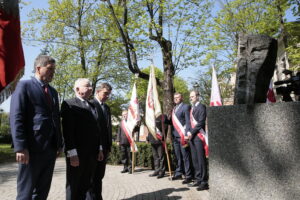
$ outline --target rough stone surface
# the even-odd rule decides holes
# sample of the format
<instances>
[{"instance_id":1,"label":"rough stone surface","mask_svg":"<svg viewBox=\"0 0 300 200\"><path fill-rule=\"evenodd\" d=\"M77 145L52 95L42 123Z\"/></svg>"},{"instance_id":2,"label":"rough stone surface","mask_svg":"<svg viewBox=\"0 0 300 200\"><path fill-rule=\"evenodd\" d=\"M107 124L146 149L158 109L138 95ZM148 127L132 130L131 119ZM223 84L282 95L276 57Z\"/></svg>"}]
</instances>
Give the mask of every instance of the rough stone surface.
<instances>
[{"instance_id":1,"label":"rough stone surface","mask_svg":"<svg viewBox=\"0 0 300 200\"><path fill-rule=\"evenodd\" d=\"M123 166L114 166L108 165L106 171L103 188L103 199L108 200L175 200L181 199L188 200L209 200L209 191L197 191L196 188L190 188L182 184L180 180L173 181L169 181L167 176L161 179L157 179L156 177L148 177L153 171L148 169L136 168L136 172L133 174L121 174L120 172L123 168ZM16 199L16 186L17 164L15 163L0 164L0 200L11 200ZM56 163L55 170L49 195L47 200L65 200L65 183L66 179L65 162L64 158L59 158Z\"/></svg>"},{"instance_id":2,"label":"rough stone surface","mask_svg":"<svg viewBox=\"0 0 300 200\"><path fill-rule=\"evenodd\" d=\"M251 106L244 105L240 105L217 107L210 107L208 110L208 125L209 129L210 161L210 198L214 200L222 199L251 200L263 199L264 200L293 200L300 199L300 102L291 102L289 103L259 104L255 104Z\"/></svg>"},{"instance_id":3,"label":"rough stone surface","mask_svg":"<svg viewBox=\"0 0 300 200\"><path fill-rule=\"evenodd\" d=\"M266 96L269 84L274 72L276 62L277 50L277 41L269 36L261 35L241 35L239 41L239 51L237 68L236 83L234 102L234 104L243 104L264 103L266 100Z\"/></svg>"}]
</instances>

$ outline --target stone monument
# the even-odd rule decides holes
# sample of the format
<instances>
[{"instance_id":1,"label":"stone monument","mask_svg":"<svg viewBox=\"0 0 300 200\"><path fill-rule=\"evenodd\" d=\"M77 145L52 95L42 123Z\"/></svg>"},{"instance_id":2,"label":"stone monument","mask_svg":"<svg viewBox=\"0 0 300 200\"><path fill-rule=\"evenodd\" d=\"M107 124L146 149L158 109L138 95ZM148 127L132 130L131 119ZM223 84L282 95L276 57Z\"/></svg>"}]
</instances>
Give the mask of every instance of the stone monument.
<instances>
[{"instance_id":1,"label":"stone monument","mask_svg":"<svg viewBox=\"0 0 300 200\"><path fill-rule=\"evenodd\" d=\"M234 104L243 104L264 103L266 100L266 96L270 81L273 75L275 67L276 62L277 50L277 41L269 36L261 35L241 35L239 39L238 56L237 70L236 79L236 86L235 91Z\"/></svg>"},{"instance_id":2,"label":"stone monument","mask_svg":"<svg viewBox=\"0 0 300 200\"><path fill-rule=\"evenodd\" d=\"M240 40L237 78L235 94L235 105L229 106L209 107L207 111L209 142L209 171L210 199L215 200L259 200L293 200L300 199L300 102L291 102L287 103L283 102L269 104L265 103L267 90L274 70L276 58L276 40L266 36L242 36Z\"/></svg>"}]
</instances>

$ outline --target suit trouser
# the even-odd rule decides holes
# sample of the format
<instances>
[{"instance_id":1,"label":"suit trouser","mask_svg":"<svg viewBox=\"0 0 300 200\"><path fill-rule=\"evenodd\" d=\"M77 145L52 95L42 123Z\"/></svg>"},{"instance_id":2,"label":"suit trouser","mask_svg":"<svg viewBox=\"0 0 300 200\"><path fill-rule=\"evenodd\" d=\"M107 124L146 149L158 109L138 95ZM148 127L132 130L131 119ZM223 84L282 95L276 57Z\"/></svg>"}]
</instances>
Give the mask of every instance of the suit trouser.
<instances>
[{"instance_id":1,"label":"suit trouser","mask_svg":"<svg viewBox=\"0 0 300 200\"><path fill-rule=\"evenodd\" d=\"M164 155L163 146L162 144L151 144L153 157L154 161L154 166L155 172L153 172L161 175L164 175L165 173L165 159Z\"/></svg>"},{"instance_id":2,"label":"suit trouser","mask_svg":"<svg viewBox=\"0 0 300 200\"><path fill-rule=\"evenodd\" d=\"M200 139L198 136L195 136L190 142L191 151L193 164L194 169L195 173L195 179L198 183L202 183L206 184L208 182L207 169L207 161L205 157L205 154L202 141Z\"/></svg>"},{"instance_id":3,"label":"suit trouser","mask_svg":"<svg viewBox=\"0 0 300 200\"><path fill-rule=\"evenodd\" d=\"M124 169L128 169L130 171L132 167L131 154L130 149L130 145L120 145L121 156L121 160L124 166Z\"/></svg>"},{"instance_id":4,"label":"suit trouser","mask_svg":"<svg viewBox=\"0 0 300 200\"><path fill-rule=\"evenodd\" d=\"M183 148L180 142L180 138L174 138L173 141L174 148L175 154L177 160L177 164L175 172L175 176L179 176L183 174L185 174L185 178L191 179L193 177L192 172L191 160L190 153L190 149L189 147Z\"/></svg>"},{"instance_id":5,"label":"suit trouser","mask_svg":"<svg viewBox=\"0 0 300 200\"><path fill-rule=\"evenodd\" d=\"M106 166L108 155L108 151L104 151L104 160L102 161L97 161L96 168L95 172L92 179L92 184L91 188L88 193L86 200L102 200L102 179L103 179L105 174Z\"/></svg>"},{"instance_id":6,"label":"suit trouser","mask_svg":"<svg viewBox=\"0 0 300 200\"><path fill-rule=\"evenodd\" d=\"M88 190L91 188L91 181L93 174L94 174L97 160L97 158L96 154L91 154L93 155L83 155L79 156L79 165L78 167L74 167L70 165L70 159L66 157L67 169L67 173L66 177L67 181L66 186L66 199L69 200L85 200L87 195Z\"/></svg>"},{"instance_id":7,"label":"suit trouser","mask_svg":"<svg viewBox=\"0 0 300 200\"><path fill-rule=\"evenodd\" d=\"M42 152L36 153L29 152L29 164L19 164L19 167L17 181L17 200L46 200L48 195L51 184L53 172L55 164L56 156L56 150L52 149L49 149Z\"/></svg>"}]
</instances>

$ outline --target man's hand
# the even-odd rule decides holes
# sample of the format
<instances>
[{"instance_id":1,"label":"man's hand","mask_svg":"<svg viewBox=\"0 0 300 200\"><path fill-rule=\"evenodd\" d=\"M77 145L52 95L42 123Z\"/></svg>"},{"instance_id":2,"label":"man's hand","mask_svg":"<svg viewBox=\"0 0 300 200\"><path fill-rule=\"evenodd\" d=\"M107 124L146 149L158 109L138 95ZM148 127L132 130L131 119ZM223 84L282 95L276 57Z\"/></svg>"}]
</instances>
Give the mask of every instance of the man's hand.
<instances>
[{"instance_id":1,"label":"man's hand","mask_svg":"<svg viewBox=\"0 0 300 200\"><path fill-rule=\"evenodd\" d=\"M97 160L100 161L101 161L105 158L104 157L103 151L99 151Z\"/></svg>"},{"instance_id":2,"label":"man's hand","mask_svg":"<svg viewBox=\"0 0 300 200\"><path fill-rule=\"evenodd\" d=\"M25 149L16 153L16 161L20 164L28 164L29 162L29 153L27 149Z\"/></svg>"},{"instance_id":3,"label":"man's hand","mask_svg":"<svg viewBox=\"0 0 300 200\"><path fill-rule=\"evenodd\" d=\"M76 156L71 156L70 159L70 165L74 167L78 167L80 163L79 162L79 158L76 154Z\"/></svg>"}]
</instances>

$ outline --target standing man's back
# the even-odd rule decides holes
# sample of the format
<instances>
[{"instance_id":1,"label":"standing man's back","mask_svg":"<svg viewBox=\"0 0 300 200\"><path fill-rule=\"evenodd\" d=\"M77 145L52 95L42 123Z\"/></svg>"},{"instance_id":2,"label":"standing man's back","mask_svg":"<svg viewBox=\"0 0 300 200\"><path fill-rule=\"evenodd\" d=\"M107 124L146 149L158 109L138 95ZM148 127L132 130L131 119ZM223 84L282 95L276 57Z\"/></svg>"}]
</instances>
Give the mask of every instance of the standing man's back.
<instances>
[{"instance_id":1,"label":"standing man's back","mask_svg":"<svg viewBox=\"0 0 300 200\"><path fill-rule=\"evenodd\" d=\"M55 70L55 60L49 56L41 55L36 58L34 65L35 75L31 80L20 81L16 88L11 100L10 119L11 130L13 141L14 150L16 153L16 159L19 164L19 169L17 183L17 199L46 199L50 188L57 153L61 150L62 142L60 127L59 106L58 95L55 89L49 85L53 78Z\"/></svg>"}]
</instances>

